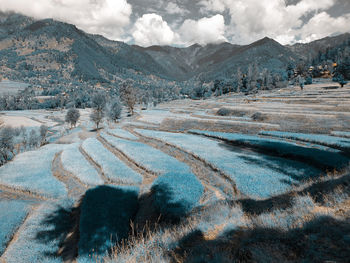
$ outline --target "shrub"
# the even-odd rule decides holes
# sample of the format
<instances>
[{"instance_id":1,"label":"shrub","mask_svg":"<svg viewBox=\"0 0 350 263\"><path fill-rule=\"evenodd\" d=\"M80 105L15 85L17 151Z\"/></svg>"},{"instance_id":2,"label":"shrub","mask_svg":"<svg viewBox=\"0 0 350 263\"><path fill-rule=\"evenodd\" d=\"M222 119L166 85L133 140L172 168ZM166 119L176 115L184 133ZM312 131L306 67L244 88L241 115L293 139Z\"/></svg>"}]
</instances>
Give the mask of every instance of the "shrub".
<instances>
[{"instance_id":1,"label":"shrub","mask_svg":"<svg viewBox=\"0 0 350 263\"><path fill-rule=\"evenodd\" d=\"M232 109L227 108L223 107L224 108L220 108L216 113L216 115L223 116L233 116L242 117L246 115L246 112L238 110Z\"/></svg>"},{"instance_id":2,"label":"shrub","mask_svg":"<svg viewBox=\"0 0 350 263\"><path fill-rule=\"evenodd\" d=\"M260 112L256 112L250 117L255 121L265 121L267 119L267 115Z\"/></svg>"}]
</instances>

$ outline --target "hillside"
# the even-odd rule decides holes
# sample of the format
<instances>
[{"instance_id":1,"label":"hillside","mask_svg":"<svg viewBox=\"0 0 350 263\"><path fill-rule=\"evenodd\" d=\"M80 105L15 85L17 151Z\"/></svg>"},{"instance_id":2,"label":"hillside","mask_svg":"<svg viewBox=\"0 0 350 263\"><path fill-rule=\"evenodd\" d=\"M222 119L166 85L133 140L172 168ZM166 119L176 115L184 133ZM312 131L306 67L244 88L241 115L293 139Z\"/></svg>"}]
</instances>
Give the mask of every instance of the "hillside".
<instances>
[{"instance_id":1,"label":"hillside","mask_svg":"<svg viewBox=\"0 0 350 263\"><path fill-rule=\"evenodd\" d=\"M335 262L346 262L349 257L350 181L349 169L350 153L350 84L339 89L336 83L319 80L314 84L305 86L304 90L292 86L279 90L261 91L253 95L233 94L205 100L180 100L160 104L155 108L144 110L137 106L134 117L123 112L122 119L117 123L103 120L98 131L89 119L90 109L80 110L80 118L75 129L64 123L67 110L50 111L46 110L8 111L0 115L0 121L7 125L15 121L17 126L24 125L23 131L31 134L38 131L41 124L49 125L48 144L38 147L28 146L22 134L15 137L15 142L24 147L13 159L0 167L0 262L15 263L42 262L52 263L63 262L237 262L322 262L326 259Z\"/></svg>"},{"instance_id":2,"label":"hillside","mask_svg":"<svg viewBox=\"0 0 350 263\"><path fill-rule=\"evenodd\" d=\"M34 84L52 85L56 83L65 84L83 81L88 84L101 83L114 83L129 79L139 80L145 83L150 83L155 79L182 81L201 76L205 81L231 76L240 68L244 73L250 64L256 63L260 70L266 69L272 72L283 72L289 63L297 63L300 59L304 60L317 55L319 51L324 52L327 47L335 47L349 38L349 34L331 37L305 44L298 44L291 46L284 46L269 38L264 38L248 45L236 45L228 43L212 44L201 46L197 44L184 48L165 46L142 47L109 40L99 35L90 35L78 29L73 25L56 21L50 19L35 21L31 18L16 14L2 14L0 16L0 57L2 64L0 74L9 79L25 81Z\"/></svg>"}]
</instances>

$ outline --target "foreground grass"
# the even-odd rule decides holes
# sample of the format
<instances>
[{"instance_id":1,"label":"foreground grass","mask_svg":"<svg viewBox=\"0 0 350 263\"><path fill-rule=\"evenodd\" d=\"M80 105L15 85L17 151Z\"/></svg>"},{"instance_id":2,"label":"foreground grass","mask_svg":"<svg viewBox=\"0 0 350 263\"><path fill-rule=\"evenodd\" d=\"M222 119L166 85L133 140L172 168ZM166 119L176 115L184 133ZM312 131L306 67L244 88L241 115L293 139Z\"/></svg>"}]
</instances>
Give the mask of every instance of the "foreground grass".
<instances>
[{"instance_id":1,"label":"foreground grass","mask_svg":"<svg viewBox=\"0 0 350 263\"><path fill-rule=\"evenodd\" d=\"M338 262L345 262L350 256L350 216L349 185L339 184L330 193L320 192L318 196L311 191L307 194L295 195L288 206L282 208L274 207L269 211L256 214L248 212L240 202L220 202L201 210L197 210L179 224L171 226L159 226L154 232L150 229L138 235L131 236L127 241L115 247L112 255L105 258L105 262L259 262L322 262L326 260ZM330 178L325 182L331 184L338 179ZM349 182L349 174L341 179Z\"/></svg>"}]
</instances>

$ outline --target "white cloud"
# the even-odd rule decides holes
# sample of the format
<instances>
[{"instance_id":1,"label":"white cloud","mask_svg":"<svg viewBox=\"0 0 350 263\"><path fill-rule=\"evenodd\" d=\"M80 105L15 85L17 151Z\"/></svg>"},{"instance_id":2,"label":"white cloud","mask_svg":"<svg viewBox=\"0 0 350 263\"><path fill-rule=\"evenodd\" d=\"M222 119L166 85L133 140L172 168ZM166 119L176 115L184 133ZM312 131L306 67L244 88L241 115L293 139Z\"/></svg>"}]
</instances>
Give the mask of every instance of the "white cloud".
<instances>
[{"instance_id":1,"label":"white cloud","mask_svg":"<svg viewBox=\"0 0 350 263\"><path fill-rule=\"evenodd\" d=\"M197 21L189 19L185 20L181 27L180 26L179 32L181 37L181 41L186 45L197 43L203 45L210 43L217 43L227 41L225 37L225 24L224 17L220 14L210 17L205 17L198 20Z\"/></svg>"},{"instance_id":2,"label":"white cloud","mask_svg":"<svg viewBox=\"0 0 350 263\"><path fill-rule=\"evenodd\" d=\"M53 18L57 20L75 24L76 26L89 33L100 34L112 39L122 39L124 32L123 28L129 24L132 11L131 5L125 0L58 0L0 0L0 11L12 11L17 12L40 19L49 18Z\"/></svg>"},{"instance_id":3,"label":"white cloud","mask_svg":"<svg viewBox=\"0 0 350 263\"><path fill-rule=\"evenodd\" d=\"M307 24L304 25L300 31L300 36L302 40L301 42L308 42L316 40L322 38L326 37L334 33L342 33L349 32L350 18L350 14L345 15L341 17L335 18L331 16L325 12L321 12L310 19Z\"/></svg>"},{"instance_id":4,"label":"white cloud","mask_svg":"<svg viewBox=\"0 0 350 263\"><path fill-rule=\"evenodd\" d=\"M168 45L173 44L177 37L177 36L172 30L169 26L166 21L164 21L162 17L156 14L152 13L153 14L145 14L140 18L138 18L134 25L132 35L134 39L136 44L144 46L159 45Z\"/></svg>"},{"instance_id":5,"label":"white cloud","mask_svg":"<svg viewBox=\"0 0 350 263\"><path fill-rule=\"evenodd\" d=\"M295 35L298 30L301 32L304 24L303 19L306 16L317 12L321 10L326 10L334 5L335 0L302 0L295 4L291 5L287 5L285 0L246 0L242 1L234 0L203 0L199 2L202 7L201 11L206 13L211 12L223 12L228 9L231 20L227 33L232 37L234 42L245 43L249 43L265 36L269 36L278 40L282 43L291 43L296 41Z\"/></svg>"},{"instance_id":6,"label":"white cloud","mask_svg":"<svg viewBox=\"0 0 350 263\"><path fill-rule=\"evenodd\" d=\"M171 14L177 14L181 15L188 14L189 12L189 11L183 8L182 8L177 4L173 2L170 2L165 6L164 11L165 9L166 13Z\"/></svg>"}]
</instances>

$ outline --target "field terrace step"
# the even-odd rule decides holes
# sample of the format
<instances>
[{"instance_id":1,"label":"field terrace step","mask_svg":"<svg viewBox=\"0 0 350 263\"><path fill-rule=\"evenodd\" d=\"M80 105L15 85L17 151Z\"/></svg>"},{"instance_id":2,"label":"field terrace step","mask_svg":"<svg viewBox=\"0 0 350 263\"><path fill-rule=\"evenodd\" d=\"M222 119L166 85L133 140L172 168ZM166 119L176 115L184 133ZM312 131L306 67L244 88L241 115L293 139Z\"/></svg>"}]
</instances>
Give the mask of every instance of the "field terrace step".
<instances>
[{"instance_id":1,"label":"field terrace step","mask_svg":"<svg viewBox=\"0 0 350 263\"><path fill-rule=\"evenodd\" d=\"M143 179L141 175L129 167L111 152L105 148L103 144L95 138L89 138L83 142L81 147L84 151L101 169L103 174L107 179L108 181L121 184L133 185L137 185L141 184Z\"/></svg>"},{"instance_id":2,"label":"field terrace step","mask_svg":"<svg viewBox=\"0 0 350 263\"><path fill-rule=\"evenodd\" d=\"M267 198L271 196L283 193L291 189L294 185L310 177L317 176L320 172L319 170L304 164L280 158L255 154L249 151L243 151L242 149L221 143L211 139L189 134L175 133L136 129L135 132L143 136L159 140L179 148L196 156L207 163L211 164L215 168L223 172L235 182L238 189L242 194L252 198Z\"/></svg>"}]
</instances>

